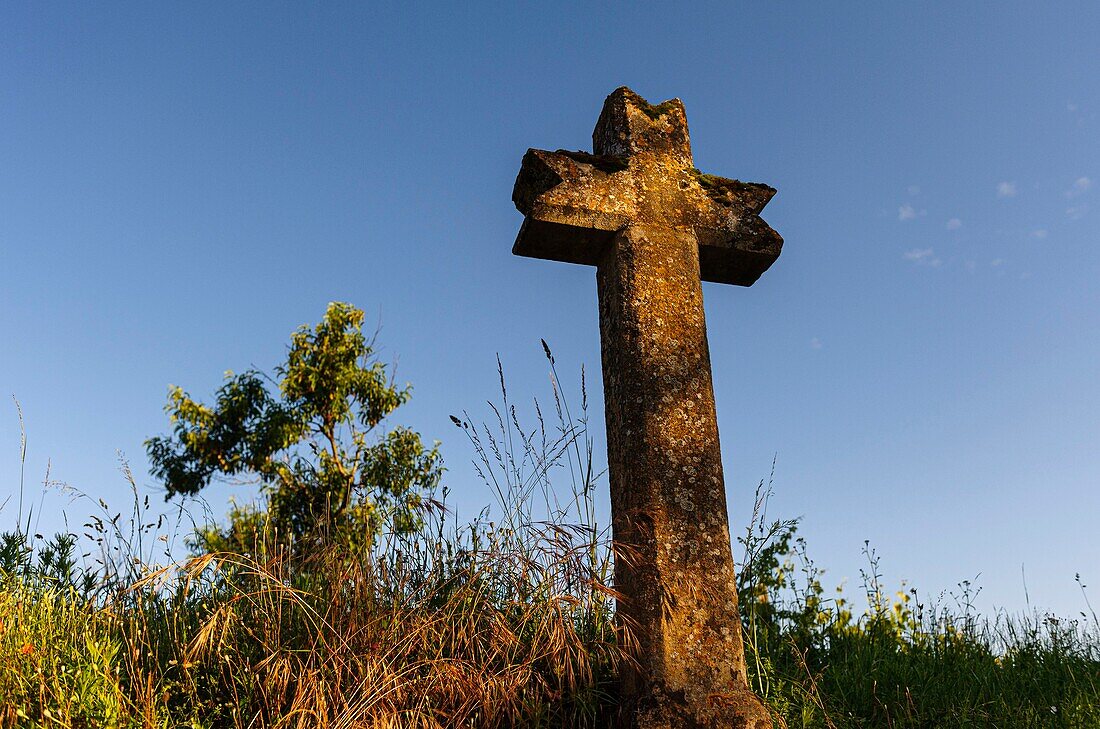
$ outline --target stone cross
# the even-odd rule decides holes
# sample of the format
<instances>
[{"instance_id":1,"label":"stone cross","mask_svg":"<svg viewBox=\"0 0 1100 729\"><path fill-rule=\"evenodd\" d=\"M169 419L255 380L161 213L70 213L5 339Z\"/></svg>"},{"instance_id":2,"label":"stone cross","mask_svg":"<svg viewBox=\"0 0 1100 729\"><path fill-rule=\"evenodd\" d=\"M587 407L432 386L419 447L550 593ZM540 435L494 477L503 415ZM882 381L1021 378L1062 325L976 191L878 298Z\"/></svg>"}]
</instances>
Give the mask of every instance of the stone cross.
<instances>
[{"instance_id":1,"label":"stone cross","mask_svg":"<svg viewBox=\"0 0 1100 729\"><path fill-rule=\"evenodd\" d=\"M624 670L622 686L627 727L771 727L768 713L747 685L702 295L701 280L750 286L780 254L783 239L758 216L775 189L700 173L693 164L684 107L678 98L653 106L624 86L607 97L593 134L593 153L528 149L514 187L513 200L525 217L513 249L516 255L594 265L597 275L615 561L615 586L620 595L616 614L637 642L638 665Z\"/></svg>"}]
</instances>

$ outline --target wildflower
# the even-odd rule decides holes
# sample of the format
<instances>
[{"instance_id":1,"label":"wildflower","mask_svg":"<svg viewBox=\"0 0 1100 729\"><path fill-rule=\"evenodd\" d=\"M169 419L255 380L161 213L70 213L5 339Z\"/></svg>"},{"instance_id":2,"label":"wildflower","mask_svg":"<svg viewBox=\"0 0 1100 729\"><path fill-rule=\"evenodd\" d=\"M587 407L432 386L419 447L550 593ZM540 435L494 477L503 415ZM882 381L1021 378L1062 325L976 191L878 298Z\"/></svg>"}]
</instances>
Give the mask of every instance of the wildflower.
<instances>
[{"instance_id":1,"label":"wildflower","mask_svg":"<svg viewBox=\"0 0 1100 729\"><path fill-rule=\"evenodd\" d=\"M35 651L34 646L30 643L25 643L20 649L20 654L24 656L28 656L32 655Z\"/></svg>"}]
</instances>

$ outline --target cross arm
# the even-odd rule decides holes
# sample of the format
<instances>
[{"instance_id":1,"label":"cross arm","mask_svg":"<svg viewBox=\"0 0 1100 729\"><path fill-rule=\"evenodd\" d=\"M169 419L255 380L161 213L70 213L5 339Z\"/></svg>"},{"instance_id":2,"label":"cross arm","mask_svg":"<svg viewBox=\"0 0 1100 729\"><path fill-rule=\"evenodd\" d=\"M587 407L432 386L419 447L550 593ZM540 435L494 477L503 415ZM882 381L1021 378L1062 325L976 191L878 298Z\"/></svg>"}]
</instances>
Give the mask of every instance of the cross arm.
<instances>
[{"instance_id":1,"label":"cross arm","mask_svg":"<svg viewBox=\"0 0 1100 729\"><path fill-rule=\"evenodd\" d=\"M560 150L552 152L530 148L525 155L513 191L512 200L525 218L512 251L517 255L591 265L596 265L601 251L617 230L630 222L637 212L634 202L620 192L630 188L628 179L618 179L628 166L626 158Z\"/></svg>"},{"instance_id":2,"label":"cross arm","mask_svg":"<svg viewBox=\"0 0 1100 729\"><path fill-rule=\"evenodd\" d=\"M693 168L688 173L708 199L689 209L685 215L699 242L700 272L703 281L750 286L768 269L781 253L784 238L760 217L762 210L777 192L775 188L759 183L751 183L700 173Z\"/></svg>"},{"instance_id":3,"label":"cross arm","mask_svg":"<svg viewBox=\"0 0 1100 729\"><path fill-rule=\"evenodd\" d=\"M783 238L758 216L776 191L772 187L704 174L695 169L655 169L632 157L531 149L525 154L513 191L513 202L525 218L512 251L517 255L596 266L605 247L617 231L630 224L659 225L694 233L700 247L700 273L702 280L747 286L755 282L780 254Z\"/></svg>"}]
</instances>

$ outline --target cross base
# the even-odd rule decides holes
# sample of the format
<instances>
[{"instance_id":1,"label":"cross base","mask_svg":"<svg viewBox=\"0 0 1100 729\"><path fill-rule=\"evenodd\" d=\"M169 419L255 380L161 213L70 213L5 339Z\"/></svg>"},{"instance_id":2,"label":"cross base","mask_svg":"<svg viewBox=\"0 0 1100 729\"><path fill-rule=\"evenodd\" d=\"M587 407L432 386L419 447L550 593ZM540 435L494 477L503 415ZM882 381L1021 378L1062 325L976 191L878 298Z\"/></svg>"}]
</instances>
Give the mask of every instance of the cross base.
<instances>
[{"instance_id":1,"label":"cross base","mask_svg":"<svg viewBox=\"0 0 1100 729\"><path fill-rule=\"evenodd\" d=\"M733 693L708 696L702 705L693 705L680 693L670 695L656 689L647 695L644 705L639 705L621 725L630 729L773 729L769 713L758 698L745 687Z\"/></svg>"}]
</instances>

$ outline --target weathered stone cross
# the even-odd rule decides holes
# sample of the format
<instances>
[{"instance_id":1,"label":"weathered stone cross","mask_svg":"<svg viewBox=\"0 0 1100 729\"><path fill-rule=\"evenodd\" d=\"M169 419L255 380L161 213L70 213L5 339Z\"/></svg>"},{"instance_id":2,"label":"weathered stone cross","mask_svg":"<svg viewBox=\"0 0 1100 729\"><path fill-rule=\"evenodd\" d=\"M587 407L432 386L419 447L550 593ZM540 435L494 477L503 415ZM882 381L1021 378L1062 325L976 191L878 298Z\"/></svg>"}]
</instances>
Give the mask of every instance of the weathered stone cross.
<instances>
[{"instance_id":1,"label":"weathered stone cross","mask_svg":"<svg viewBox=\"0 0 1100 729\"><path fill-rule=\"evenodd\" d=\"M513 250L516 255L595 265L597 273L617 591L621 593L617 614L638 640L639 664L622 678L627 725L637 727L771 727L767 712L747 686L702 296L701 280L750 286L780 254L783 240L758 215L776 191L770 187L701 174L693 165L684 106L678 98L653 106L624 86L607 97L593 134L593 153L531 150L525 154L512 197L525 218Z\"/></svg>"}]
</instances>

